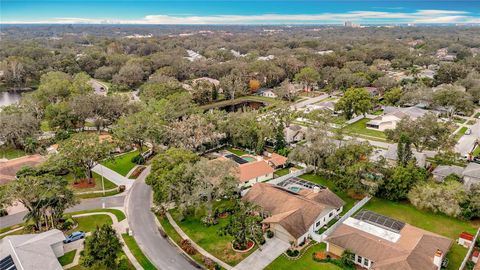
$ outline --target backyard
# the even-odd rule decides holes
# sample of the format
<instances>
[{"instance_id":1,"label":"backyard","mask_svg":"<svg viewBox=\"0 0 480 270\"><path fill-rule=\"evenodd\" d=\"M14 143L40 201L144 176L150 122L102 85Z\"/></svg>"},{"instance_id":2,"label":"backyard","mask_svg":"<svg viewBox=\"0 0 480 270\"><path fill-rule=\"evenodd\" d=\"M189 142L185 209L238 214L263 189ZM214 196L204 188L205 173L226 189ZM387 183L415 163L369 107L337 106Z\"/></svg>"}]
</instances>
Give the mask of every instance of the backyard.
<instances>
[{"instance_id":1,"label":"backyard","mask_svg":"<svg viewBox=\"0 0 480 270\"><path fill-rule=\"evenodd\" d=\"M313 260L313 255L315 252L324 251L326 250L326 243L320 243L314 245L310 247L300 259L296 260L289 260L284 254L280 256L276 259L269 265L264 269L269 270L288 270L292 269L299 270L311 270L315 269L322 270L341 270L342 268L338 266L331 263L323 263L317 262Z\"/></svg>"},{"instance_id":2,"label":"backyard","mask_svg":"<svg viewBox=\"0 0 480 270\"><path fill-rule=\"evenodd\" d=\"M134 157L140 154L139 150L135 150L115 157L114 158L113 160L109 160L105 162L102 163L103 165L112 170L122 175L122 176L126 176L130 170L134 168L137 164L136 164L131 161L133 157Z\"/></svg>"},{"instance_id":3,"label":"backyard","mask_svg":"<svg viewBox=\"0 0 480 270\"><path fill-rule=\"evenodd\" d=\"M236 148L230 147L226 149L228 151L238 156L240 156L248 154L246 151Z\"/></svg>"},{"instance_id":4,"label":"backyard","mask_svg":"<svg viewBox=\"0 0 480 270\"><path fill-rule=\"evenodd\" d=\"M384 132L376 130L369 129L366 127L366 123L370 121L370 119L365 118L346 126L345 129L346 132L352 134L358 134L370 137L377 138L381 140L385 140L386 136Z\"/></svg>"},{"instance_id":5,"label":"backyard","mask_svg":"<svg viewBox=\"0 0 480 270\"><path fill-rule=\"evenodd\" d=\"M410 224L428 231L442 235L456 241L459 234L464 231L475 234L476 230L476 225L471 222L460 220L440 214L436 214L431 212L422 211L417 209L409 203L401 202L393 202L376 198L372 198L363 209L367 209ZM447 269L458 269L468 249L462 247L455 243L454 243L447 257L450 261Z\"/></svg>"},{"instance_id":6,"label":"backyard","mask_svg":"<svg viewBox=\"0 0 480 270\"><path fill-rule=\"evenodd\" d=\"M231 243L234 237L228 236L223 236L219 233L222 227L226 226L228 222L228 218L218 218L218 224L209 226L208 227L203 224L201 220L202 215L200 214L187 216L184 220L181 220L180 215L175 209L170 212L175 221L188 236L195 242L210 253L224 262L233 266L237 264L253 252L256 248L255 246L251 251L244 253L240 253L233 251Z\"/></svg>"}]
</instances>

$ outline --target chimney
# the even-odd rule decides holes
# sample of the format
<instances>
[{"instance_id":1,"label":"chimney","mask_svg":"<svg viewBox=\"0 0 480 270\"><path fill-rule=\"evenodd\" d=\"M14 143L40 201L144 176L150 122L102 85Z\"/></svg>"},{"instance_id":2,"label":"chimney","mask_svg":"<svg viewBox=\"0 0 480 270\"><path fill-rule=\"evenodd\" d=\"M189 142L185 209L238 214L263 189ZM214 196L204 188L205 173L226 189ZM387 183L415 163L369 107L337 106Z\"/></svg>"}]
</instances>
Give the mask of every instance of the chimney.
<instances>
[{"instance_id":1,"label":"chimney","mask_svg":"<svg viewBox=\"0 0 480 270\"><path fill-rule=\"evenodd\" d=\"M319 193L320 191L320 187L316 186L314 186L313 191L315 193Z\"/></svg>"},{"instance_id":2,"label":"chimney","mask_svg":"<svg viewBox=\"0 0 480 270\"><path fill-rule=\"evenodd\" d=\"M436 253L435 251L433 262L438 268L439 270L441 267L442 260L443 254L443 252L441 250L437 249Z\"/></svg>"}]
</instances>

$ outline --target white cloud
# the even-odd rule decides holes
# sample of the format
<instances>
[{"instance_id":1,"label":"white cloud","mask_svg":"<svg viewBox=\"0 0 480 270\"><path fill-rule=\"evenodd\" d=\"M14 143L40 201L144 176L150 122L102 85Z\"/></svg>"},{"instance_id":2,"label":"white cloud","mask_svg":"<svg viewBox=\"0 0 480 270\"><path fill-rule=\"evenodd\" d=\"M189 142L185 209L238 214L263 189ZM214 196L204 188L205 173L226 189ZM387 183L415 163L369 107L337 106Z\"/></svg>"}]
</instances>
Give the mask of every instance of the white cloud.
<instances>
[{"instance_id":1,"label":"white cloud","mask_svg":"<svg viewBox=\"0 0 480 270\"><path fill-rule=\"evenodd\" d=\"M318 24L327 23L336 24L348 20L363 23L478 23L480 14L474 14L464 11L434 10L418 10L411 13L399 12L358 11L344 13L301 14L272 14L250 15L221 15L205 16L153 15L148 15L143 18L131 20L127 20L107 18L54 18L46 20L36 21L5 21L1 23L10 24L16 23L73 24L77 23L84 24L252 24L285 23L292 24L296 23L303 24Z\"/></svg>"}]
</instances>

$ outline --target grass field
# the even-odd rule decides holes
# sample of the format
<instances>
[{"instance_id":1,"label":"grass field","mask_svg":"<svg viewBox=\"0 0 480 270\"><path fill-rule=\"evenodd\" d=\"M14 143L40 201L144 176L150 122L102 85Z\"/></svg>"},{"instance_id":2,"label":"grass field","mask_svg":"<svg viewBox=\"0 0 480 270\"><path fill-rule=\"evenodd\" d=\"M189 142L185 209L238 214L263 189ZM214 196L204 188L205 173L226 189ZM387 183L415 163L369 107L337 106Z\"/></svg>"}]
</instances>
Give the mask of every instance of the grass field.
<instances>
[{"instance_id":1,"label":"grass field","mask_svg":"<svg viewBox=\"0 0 480 270\"><path fill-rule=\"evenodd\" d=\"M143 269L148 270L155 270L156 268L143 253L141 250L133 237L128 235L129 234L122 234L123 239L128 248L143 268Z\"/></svg>"},{"instance_id":2,"label":"grass field","mask_svg":"<svg viewBox=\"0 0 480 270\"><path fill-rule=\"evenodd\" d=\"M278 176L283 176L288 174L289 172L289 168L283 168L278 170L277 170L273 173Z\"/></svg>"},{"instance_id":3,"label":"grass field","mask_svg":"<svg viewBox=\"0 0 480 270\"><path fill-rule=\"evenodd\" d=\"M230 147L225 150L227 150L232 153L238 156L240 156L248 154L246 151L236 148Z\"/></svg>"},{"instance_id":4,"label":"grass field","mask_svg":"<svg viewBox=\"0 0 480 270\"><path fill-rule=\"evenodd\" d=\"M345 127L345 131L348 133L353 134L358 134L382 139L386 139L386 136L384 132L376 130L369 129L366 127L366 123L370 121L370 119L365 118L356 122Z\"/></svg>"},{"instance_id":5,"label":"grass field","mask_svg":"<svg viewBox=\"0 0 480 270\"><path fill-rule=\"evenodd\" d=\"M4 158L8 159L12 159L21 157L27 155L27 153L22 150L18 149L4 147L0 147L0 159Z\"/></svg>"},{"instance_id":6,"label":"grass field","mask_svg":"<svg viewBox=\"0 0 480 270\"><path fill-rule=\"evenodd\" d=\"M103 197L107 197L119 194L120 193L118 189L115 190L106 192L105 191L105 196L103 192L90 193L82 194L76 194L76 197L80 199L87 199Z\"/></svg>"},{"instance_id":7,"label":"grass field","mask_svg":"<svg viewBox=\"0 0 480 270\"><path fill-rule=\"evenodd\" d=\"M186 217L183 221L180 221L180 214L174 210L171 213L176 222L189 237L195 242L210 253L221 260L233 266L237 264L253 252L257 248L255 247L250 251L246 253L237 253L232 248L231 242L234 238L230 236L221 236L219 233L220 229L228 223L228 218L218 220L218 224L207 227L201 221L201 217L191 216Z\"/></svg>"},{"instance_id":8,"label":"grass field","mask_svg":"<svg viewBox=\"0 0 480 270\"><path fill-rule=\"evenodd\" d=\"M105 224L107 224L112 225L113 223L111 218L107 215L91 215L93 216L89 216L77 217L73 218L78 224L78 226L72 230L65 234L68 234L74 231L78 231L91 232L95 230L97 226L99 227Z\"/></svg>"},{"instance_id":9,"label":"grass field","mask_svg":"<svg viewBox=\"0 0 480 270\"><path fill-rule=\"evenodd\" d=\"M336 189L335 185L332 180L327 179L323 176L312 174L305 174L300 176L300 178L304 179L317 184L327 187L332 191L338 196L344 200L346 204L344 205L343 212L345 212L352 208L356 200L352 198L344 191L340 191Z\"/></svg>"},{"instance_id":10,"label":"grass field","mask_svg":"<svg viewBox=\"0 0 480 270\"><path fill-rule=\"evenodd\" d=\"M298 270L341 270L342 268L336 265L329 263L323 263L317 262L312 259L313 253L321 251L325 251L326 247L326 243L319 243L309 248L306 252L300 259L296 260L288 260L286 255L282 255L276 259L269 265L264 269L269 270L289 270L293 269Z\"/></svg>"},{"instance_id":11,"label":"grass field","mask_svg":"<svg viewBox=\"0 0 480 270\"><path fill-rule=\"evenodd\" d=\"M69 264L73 262L76 252L76 250L72 250L72 251L67 252L62 256L58 258L58 260L62 266L68 265Z\"/></svg>"},{"instance_id":12,"label":"grass field","mask_svg":"<svg viewBox=\"0 0 480 270\"><path fill-rule=\"evenodd\" d=\"M478 146L474 149L473 154L473 156L477 156L480 155L480 146Z\"/></svg>"},{"instance_id":13,"label":"grass field","mask_svg":"<svg viewBox=\"0 0 480 270\"><path fill-rule=\"evenodd\" d=\"M462 127L462 129L461 127L457 133L455 133L455 140L457 141L464 135L468 128L466 127Z\"/></svg>"},{"instance_id":14,"label":"grass field","mask_svg":"<svg viewBox=\"0 0 480 270\"><path fill-rule=\"evenodd\" d=\"M131 159L136 156L140 154L138 150L135 151L129 152L116 157L112 160L107 161L102 163L103 165L120 174L123 176L126 176L130 170L134 168L137 164L131 162Z\"/></svg>"},{"instance_id":15,"label":"grass field","mask_svg":"<svg viewBox=\"0 0 480 270\"><path fill-rule=\"evenodd\" d=\"M470 222L457 219L440 214L436 214L431 212L422 211L417 209L409 203L399 202L393 202L376 198L372 198L363 209L367 209L413 225L422 229L442 235L456 241L459 234L464 231L475 234L476 230L476 226ZM455 243L454 243L450 251L447 256L450 262L446 269L458 269L468 249L462 247Z\"/></svg>"}]
</instances>

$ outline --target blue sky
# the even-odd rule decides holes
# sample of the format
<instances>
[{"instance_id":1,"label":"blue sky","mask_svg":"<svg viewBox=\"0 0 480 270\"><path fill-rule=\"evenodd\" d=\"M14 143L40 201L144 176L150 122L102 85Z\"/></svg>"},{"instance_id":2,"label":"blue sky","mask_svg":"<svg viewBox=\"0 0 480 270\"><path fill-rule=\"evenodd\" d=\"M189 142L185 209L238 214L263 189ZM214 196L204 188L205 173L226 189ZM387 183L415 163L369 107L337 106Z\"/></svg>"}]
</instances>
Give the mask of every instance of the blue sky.
<instances>
[{"instance_id":1,"label":"blue sky","mask_svg":"<svg viewBox=\"0 0 480 270\"><path fill-rule=\"evenodd\" d=\"M281 23L292 24L337 24L347 21L364 24L415 23L480 23L480 0L458 1L434 0L405 0L401 1L363 0L282 0L278 1L268 0L247 1L233 0L222 1L218 0L192 0L188 1L180 0L175 1L147 0L134 1L130 0L105 0L101 1L85 0L81 1L77 0L1 0L0 19L1 23L114 23L141 24L277 24Z\"/></svg>"}]
</instances>

